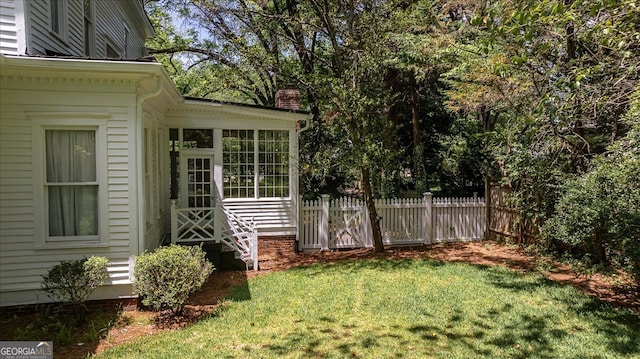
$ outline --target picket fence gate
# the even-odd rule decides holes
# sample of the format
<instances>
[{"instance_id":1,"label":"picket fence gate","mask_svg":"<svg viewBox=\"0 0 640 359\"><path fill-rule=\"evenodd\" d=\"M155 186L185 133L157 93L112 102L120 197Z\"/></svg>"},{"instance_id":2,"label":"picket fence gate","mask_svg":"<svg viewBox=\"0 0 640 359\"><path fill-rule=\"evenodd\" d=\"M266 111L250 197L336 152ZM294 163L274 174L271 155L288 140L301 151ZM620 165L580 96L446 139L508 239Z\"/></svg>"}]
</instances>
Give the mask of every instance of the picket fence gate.
<instances>
[{"instance_id":1,"label":"picket fence gate","mask_svg":"<svg viewBox=\"0 0 640 359\"><path fill-rule=\"evenodd\" d=\"M393 199L383 199L375 200L375 205L379 216L383 241L387 246L402 245L426 244L443 242L480 240L484 236L486 220L485 200L476 196L464 198L434 198L431 193L425 193L423 198ZM299 226L299 249L304 250L324 250L346 248L373 247L370 221L368 211L363 200L347 197L330 200L329 195L322 195L320 200L300 201Z\"/></svg>"}]
</instances>

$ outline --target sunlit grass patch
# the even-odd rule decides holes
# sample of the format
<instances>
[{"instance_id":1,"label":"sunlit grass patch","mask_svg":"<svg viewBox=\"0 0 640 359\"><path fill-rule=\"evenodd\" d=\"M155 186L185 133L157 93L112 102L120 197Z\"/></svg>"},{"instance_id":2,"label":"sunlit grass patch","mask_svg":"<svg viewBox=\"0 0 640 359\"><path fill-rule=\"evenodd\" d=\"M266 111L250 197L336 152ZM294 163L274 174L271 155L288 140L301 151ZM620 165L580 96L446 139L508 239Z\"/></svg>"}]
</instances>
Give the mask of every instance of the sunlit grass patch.
<instances>
[{"instance_id":1,"label":"sunlit grass patch","mask_svg":"<svg viewBox=\"0 0 640 359\"><path fill-rule=\"evenodd\" d=\"M298 268L254 278L231 293L226 306L210 317L188 328L142 339L104 353L104 357L174 358L179 357L320 358L365 357L369 358L414 357L519 357L526 358L589 357L627 357L640 356L640 318L631 312L594 301L573 288L556 284L536 275L521 275L500 267L480 267L457 263L446 263L428 260L365 260Z\"/></svg>"}]
</instances>

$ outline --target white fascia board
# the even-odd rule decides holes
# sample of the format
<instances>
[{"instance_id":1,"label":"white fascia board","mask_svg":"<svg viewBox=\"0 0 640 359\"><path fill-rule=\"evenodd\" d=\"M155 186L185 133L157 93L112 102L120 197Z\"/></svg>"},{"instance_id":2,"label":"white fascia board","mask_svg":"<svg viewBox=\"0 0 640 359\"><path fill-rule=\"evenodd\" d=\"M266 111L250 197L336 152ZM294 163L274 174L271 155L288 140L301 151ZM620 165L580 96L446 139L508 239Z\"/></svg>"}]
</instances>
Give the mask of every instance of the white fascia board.
<instances>
[{"instance_id":1,"label":"white fascia board","mask_svg":"<svg viewBox=\"0 0 640 359\"><path fill-rule=\"evenodd\" d=\"M247 116L257 118L264 118L278 120L284 120L293 122L302 121L307 121L310 117L308 113L290 112L274 109L261 108L246 106L223 103L201 101L185 99L182 104L179 110L189 111L189 109L194 109L203 110L210 109L219 112L242 116Z\"/></svg>"},{"instance_id":2,"label":"white fascia board","mask_svg":"<svg viewBox=\"0 0 640 359\"><path fill-rule=\"evenodd\" d=\"M181 102L183 99L161 63L152 62L118 61L51 58L19 56L10 56L0 55L0 63L3 67L3 72L10 68L17 70L50 70L52 75L59 75L62 73L67 73L76 75L85 74L89 77L95 76L140 77L149 77L153 78L158 77L162 77L163 87L166 91L176 103Z\"/></svg>"},{"instance_id":3,"label":"white fascia board","mask_svg":"<svg viewBox=\"0 0 640 359\"><path fill-rule=\"evenodd\" d=\"M67 58L59 58L0 55L5 58L4 65L20 68L48 69L65 70L76 72L113 73L115 72L125 74L129 73L144 74L155 74L160 75L163 69L162 65L158 63L150 62L120 61L96 60L91 60Z\"/></svg>"}]
</instances>

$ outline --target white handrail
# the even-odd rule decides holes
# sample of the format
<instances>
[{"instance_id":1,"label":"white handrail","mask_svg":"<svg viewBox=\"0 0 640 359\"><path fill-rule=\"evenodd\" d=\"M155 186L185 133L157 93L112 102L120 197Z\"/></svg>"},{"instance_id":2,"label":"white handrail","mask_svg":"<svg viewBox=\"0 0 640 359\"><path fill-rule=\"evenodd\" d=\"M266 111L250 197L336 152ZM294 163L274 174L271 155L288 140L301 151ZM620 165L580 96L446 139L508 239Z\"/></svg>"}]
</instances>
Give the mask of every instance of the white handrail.
<instances>
[{"instance_id":1,"label":"white handrail","mask_svg":"<svg viewBox=\"0 0 640 359\"><path fill-rule=\"evenodd\" d=\"M172 199L171 208L171 243L213 240L218 240L240 254L240 258L247 264L252 266L254 270L258 270L258 241L257 228L253 218L247 220L220 204L216 207L196 208L178 208L177 201Z\"/></svg>"}]
</instances>

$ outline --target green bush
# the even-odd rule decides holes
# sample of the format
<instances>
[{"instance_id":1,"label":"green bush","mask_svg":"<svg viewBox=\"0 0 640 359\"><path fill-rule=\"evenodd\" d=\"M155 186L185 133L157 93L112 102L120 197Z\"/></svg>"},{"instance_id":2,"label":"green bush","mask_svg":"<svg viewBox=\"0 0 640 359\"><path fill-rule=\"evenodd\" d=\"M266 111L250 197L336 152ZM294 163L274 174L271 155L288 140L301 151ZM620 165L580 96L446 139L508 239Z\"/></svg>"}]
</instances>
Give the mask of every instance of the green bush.
<instances>
[{"instance_id":1,"label":"green bush","mask_svg":"<svg viewBox=\"0 0 640 359\"><path fill-rule=\"evenodd\" d=\"M135 293L141 296L143 304L155 310L169 309L175 314L182 312L189 296L203 285L209 275L214 269L212 264L206 260L204 251L200 247L194 246L186 246L172 245L165 247L161 247L152 253L145 252L137 258L134 270L135 280L133 286Z\"/></svg>"},{"instance_id":2,"label":"green bush","mask_svg":"<svg viewBox=\"0 0 640 359\"><path fill-rule=\"evenodd\" d=\"M53 266L43 278L42 287L49 297L55 301L69 302L75 305L84 306L84 303L95 288L103 284L109 277L107 269L108 262L107 258L92 256L93 257L70 261L63 261L59 264Z\"/></svg>"}]
</instances>

